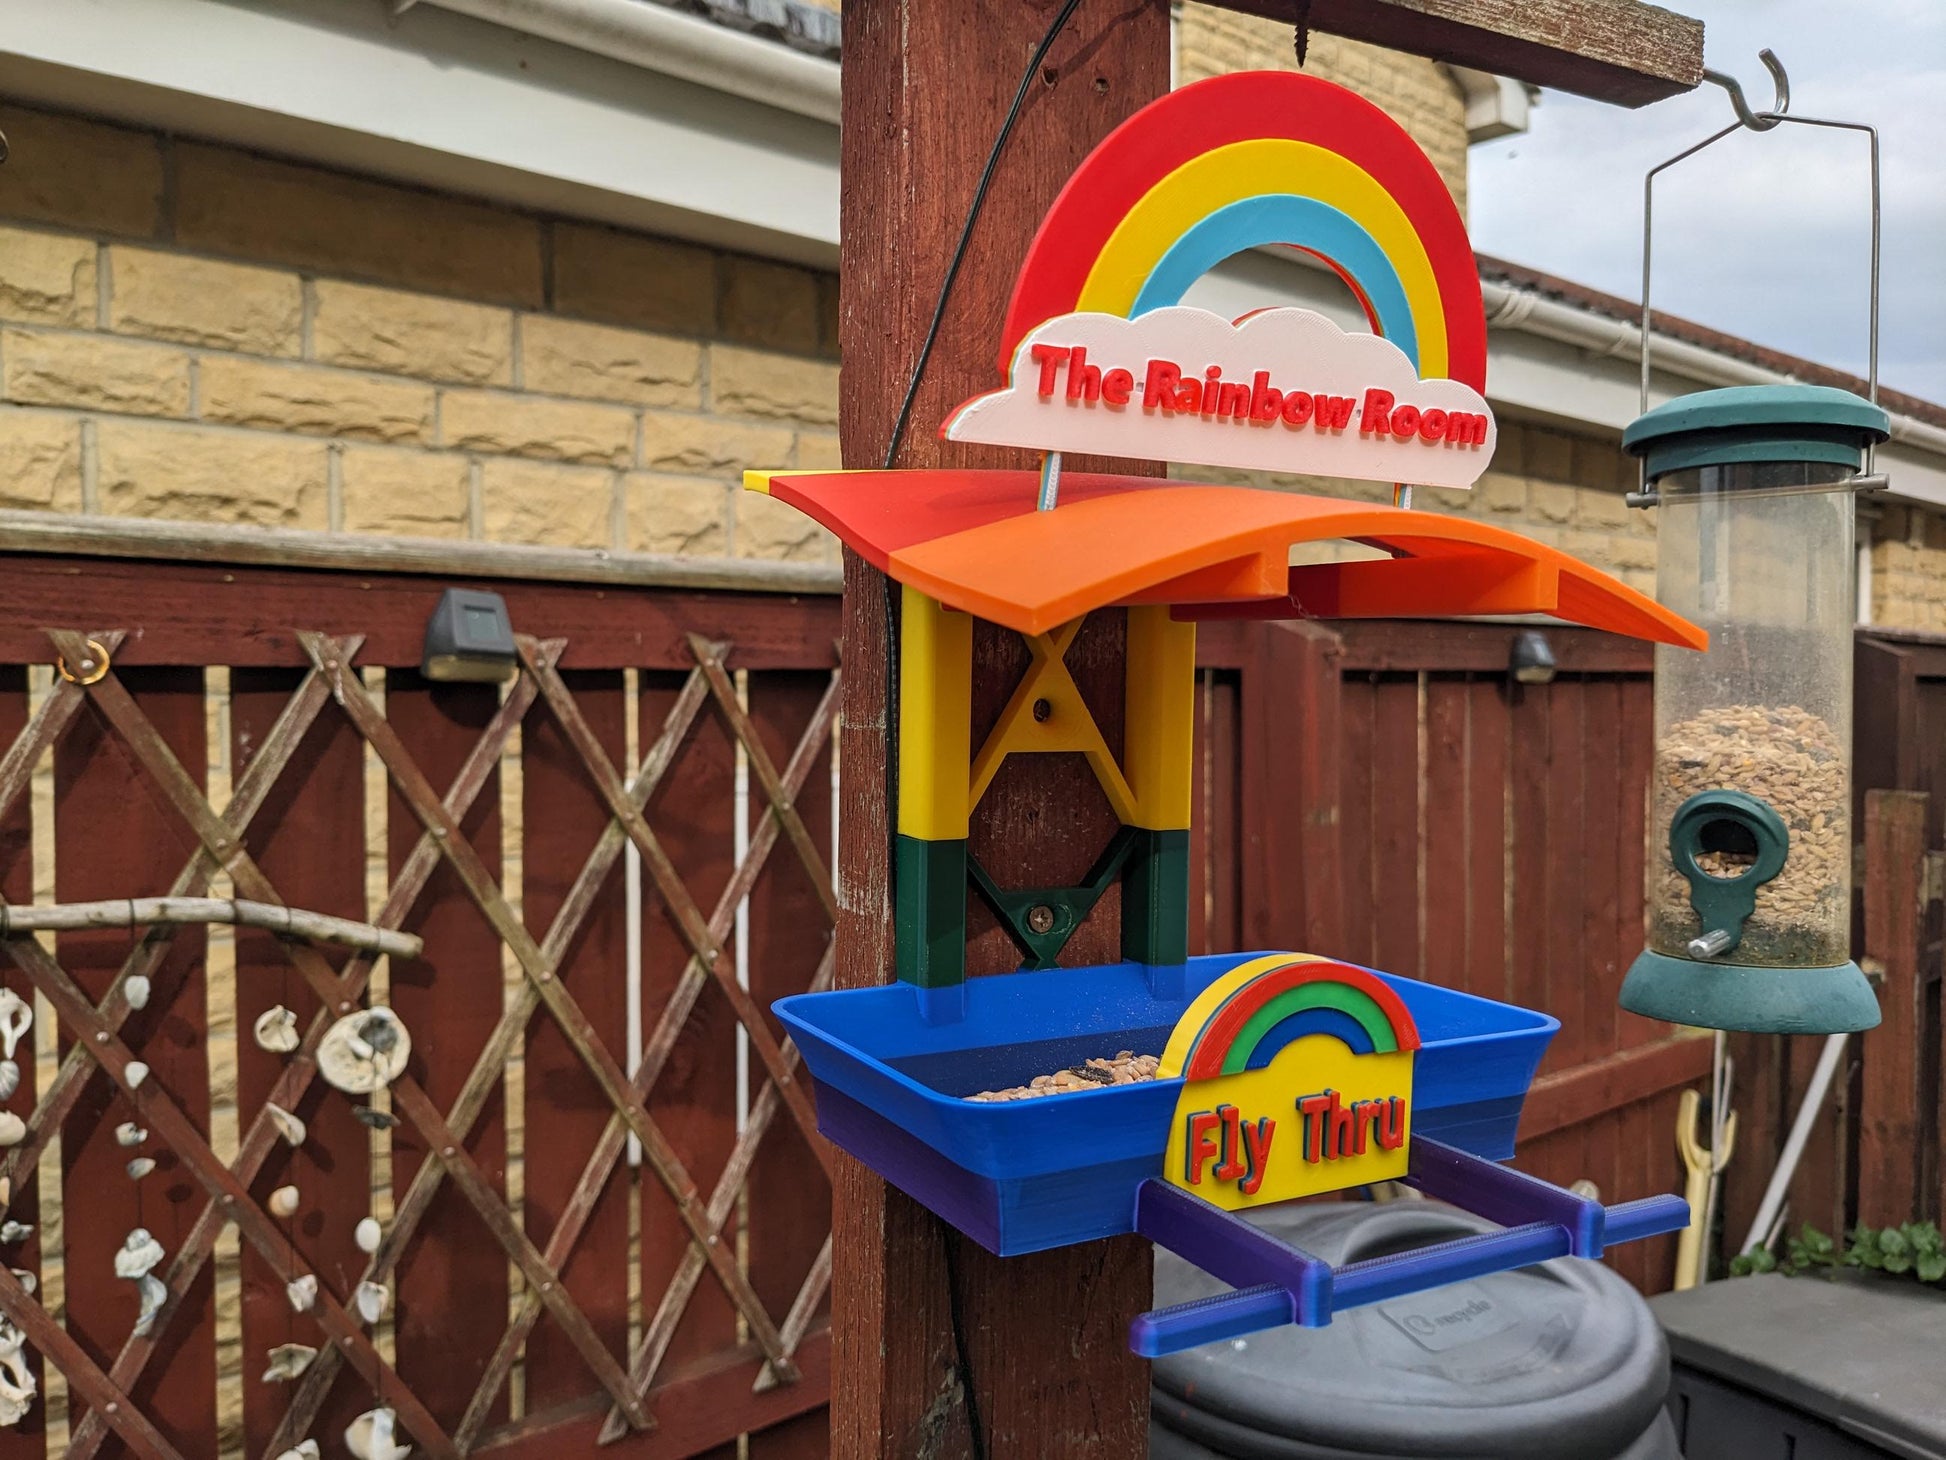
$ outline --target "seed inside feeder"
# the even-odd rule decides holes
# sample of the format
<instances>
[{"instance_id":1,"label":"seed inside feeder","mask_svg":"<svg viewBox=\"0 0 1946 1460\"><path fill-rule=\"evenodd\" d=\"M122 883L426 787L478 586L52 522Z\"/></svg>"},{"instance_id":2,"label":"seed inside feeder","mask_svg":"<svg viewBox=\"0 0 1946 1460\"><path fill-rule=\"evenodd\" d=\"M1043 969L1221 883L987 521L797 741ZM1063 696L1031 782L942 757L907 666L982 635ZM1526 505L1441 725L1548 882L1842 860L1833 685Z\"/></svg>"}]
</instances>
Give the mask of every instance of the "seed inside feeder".
<instances>
[{"instance_id":1,"label":"seed inside feeder","mask_svg":"<svg viewBox=\"0 0 1946 1460\"><path fill-rule=\"evenodd\" d=\"M1100 1087L1145 1082L1156 1078L1160 1057L1123 1050L1111 1059L1092 1059L1056 1072L1037 1076L1028 1084L1004 1089L983 1091L963 1098L976 1102L999 1102L1029 1099L1088 1090Z\"/></svg>"}]
</instances>

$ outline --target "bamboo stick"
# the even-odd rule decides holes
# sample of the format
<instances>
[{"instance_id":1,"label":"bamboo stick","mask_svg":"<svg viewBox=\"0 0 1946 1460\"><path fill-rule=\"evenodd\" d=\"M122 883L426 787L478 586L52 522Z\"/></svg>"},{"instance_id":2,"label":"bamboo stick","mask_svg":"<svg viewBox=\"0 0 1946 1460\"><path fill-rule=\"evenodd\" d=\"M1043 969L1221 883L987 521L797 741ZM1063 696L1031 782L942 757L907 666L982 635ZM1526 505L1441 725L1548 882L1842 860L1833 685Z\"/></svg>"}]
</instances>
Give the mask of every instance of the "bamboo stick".
<instances>
[{"instance_id":1,"label":"bamboo stick","mask_svg":"<svg viewBox=\"0 0 1946 1460\"><path fill-rule=\"evenodd\" d=\"M320 913L249 900L190 897L151 897L58 904L0 906L0 938L42 931L71 931L92 928L117 928L159 924L224 924L257 928L308 941L336 944L407 959L417 959L423 952L422 937Z\"/></svg>"}]
</instances>

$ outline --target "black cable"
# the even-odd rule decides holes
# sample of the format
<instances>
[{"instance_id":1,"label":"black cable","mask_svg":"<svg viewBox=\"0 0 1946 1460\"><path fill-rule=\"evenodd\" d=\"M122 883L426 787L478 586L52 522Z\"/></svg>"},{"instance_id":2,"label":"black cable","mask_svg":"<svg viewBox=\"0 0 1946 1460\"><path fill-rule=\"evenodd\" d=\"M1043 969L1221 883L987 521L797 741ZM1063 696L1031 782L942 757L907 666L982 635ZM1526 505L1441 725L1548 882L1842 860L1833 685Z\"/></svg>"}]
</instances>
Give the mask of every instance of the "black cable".
<instances>
[{"instance_id":1,"label":"black cable","mask_svg":"<svg viewBox=\"0 0 1946 1460\"><path fill-rule=\"evenodd\" d=\"M942 281L931 321L915 365L890 437L883 464L886 471L893 468L927 364L935 346L949 300L999 160L1025 102L1034 79L1038 75L1049 51L1080 2L1067 0L1055 16L1028 63L1011 104L994 141L971 203L957 244Z\"/></svg>"},{"instance_id":2,"label":"black cable","mask_svg":"<svg viewBox=\"0 0 1946 1460\"><path fill-rule=\"evenodd\" d=\"M961 1384L971 1460L987 1460L984 1426L973 1382L960 1298L957 1253L959 1235L941 1223L948 1289L950 1329L955 1348L955 1358Z\"/></svg>"}]
</instances>

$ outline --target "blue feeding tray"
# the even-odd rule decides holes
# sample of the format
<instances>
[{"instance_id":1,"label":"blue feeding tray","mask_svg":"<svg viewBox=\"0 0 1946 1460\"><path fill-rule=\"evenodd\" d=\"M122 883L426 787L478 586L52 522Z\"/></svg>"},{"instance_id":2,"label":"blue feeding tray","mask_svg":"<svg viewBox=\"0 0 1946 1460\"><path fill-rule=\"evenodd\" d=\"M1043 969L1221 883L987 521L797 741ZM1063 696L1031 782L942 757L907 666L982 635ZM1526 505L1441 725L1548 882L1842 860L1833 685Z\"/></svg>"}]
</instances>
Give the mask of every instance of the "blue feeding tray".
<instances>
[{"instance_id":1,"label":"blue feeding tray","mask_svg":"<svg viewBox=\"0 0 1946 1460\"><path fill-rule=\"evenodd\" d=\"M1281 1325L1326 1326L1337 1311L1565 1255L1597 1258L1607 1246L1685 1227L1690 1215L1681 1197L1657 1196L1609 1207L1508 1168L1524 1098L1558 1022L1544 1014L1368 969L1283 955L1227 954L1164 969L1128 963L977 979L965 984L963 1015L942 1021L909 984L798 995L775 1003L812 1073L821 1132L964 1233L1002 1257L1135 1232L1195 1263L1236 1290L1138 1316L1130 1327L1130 1348L1149 1358ZM1176 1141L1186 1085L1218 1075L1249 1080L1280 1043L1306 1032L1332 1032L1357 1054L1411 1060L1410 1137L1391 1131L1395 1178L1500 1224L1501 1231L1334 1266L1253 1226L1220 1187L1242 1170L1233 1138L1211 1136L1202 1163L1165 1181L1165 1163L1185 1160ZM1121 1051L1157 1055L1189 1075L987 1103L965 1098ZM1279 1119L1310 1163L1340 1128L1376 1134L1378 1121L1359 1126L1361 1103L1344 1105L1327 1087L1332 1116L1304 1114L1320 1096L1303 1097ZM1417 1043L1390 1057L1359 1032L1382 1007ZM1371 1005L1304 985L1332 968L1360 983ZM1190 1115L1213 1132L1229 1105ZM1261 979L1255 1004L1230 991Z\"/></svg>"},{"instance_id":2,"label":"blue feeding tray","mask_svg":"<svg viewBox=\"0 0 1946 1460\"><path fill-rule=\"evenodd\" d=\"M1132 962L967 980L963 1020L927 1023L914 988L903 984L791 996L773 1005L797 1042L815 1082L820 1131L995 1254L1014 1255L1135 1231L1135 1187L1162 1172L1165 1144L1184 1081L1162 1079L1022 1101L972 1102L963 1097L1124 1050L1159 1055L1190 1003L1216 979L1261 954L1240 953L1190 959L1180 994L1157 996L1146 967ZM1382 972L1376 976L1398 994L1419 1028L1412 1138L1428 1137L1489 1161L1511 1157L1523 1099L1559 1022L1550 1016Z\"/></svg>"}]
</instances>

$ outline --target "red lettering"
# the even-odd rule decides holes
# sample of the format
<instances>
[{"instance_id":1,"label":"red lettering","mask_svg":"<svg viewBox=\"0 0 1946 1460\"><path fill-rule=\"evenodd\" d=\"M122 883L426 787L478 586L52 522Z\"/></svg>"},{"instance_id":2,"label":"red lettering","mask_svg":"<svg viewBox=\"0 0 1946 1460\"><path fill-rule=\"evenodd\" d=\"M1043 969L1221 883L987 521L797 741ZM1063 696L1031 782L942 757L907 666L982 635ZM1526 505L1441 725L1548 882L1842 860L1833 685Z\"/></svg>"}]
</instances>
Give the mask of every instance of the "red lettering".
<instances>
[{"instance_id":1,"label":"red lettering","mask_svg":"<svg viewBox=\"0 0 1946 1460\"><path fill-rule=\"evenodd\" d=\"M1337 1092L1331 1091L1330 1096L1328 1151L1328 1158L1334 1160L1352 1153L1353 1128L1356 1122L1353 1110L1344 1106Z\"/></svg>"},{"instance_id":2,"label":"red lettering","mask_svg":"<svg viewBox=\"0 0 1946 1460\"><path fill-rule=\"evenodd\" d=\"M1342 430L1349 422L1355 402L1353 398L1320 395L1315 398L1314 426L1321 430Z\"/></svg>"},{"instance_id":3,"label":"red lettering","mask_svg":"<svg viewBox=\"0 0 1946 1460\"><path fill-rule=\"evenodd\" d=\"M1249 1173L1239 1184L1239 1191L1246 1196L1254 1195L1261 1186L1267 1166L1267 1158L1276 1123L1269 1117L1263 1117L1253 1122L1242 1122L1241 1131L1247 1150Z\"/></svg>"},{"instance_id":4,"label":"red lettering","mask_svg":"<svg viewBox=\"0 0 1946 1460\"><path fill-rule=\"evenodd\" d=\"M1070 352L1069 348L1037 343L1031 347L1030 357L1040 367L1038 393L1042 397L1051 397L1054 391L1056 378L1060 368L1068 360Z\"/></svg>"},{"instance_id":5,"label":"red lettering","mask_svg":"<svg viewBox=\"0 0 1946 1460\"><path fill-rule=\"evenodd\" d=\"M1448 413L1438 408L1429 408L1421 414L1418 433L1422 439L1428 442L1436 442L1442 439L1448 427Z\"/></svg>"},{"instance_id":6,"label":"red lettering","mask_svg":"<svg viewBox=\"0 0 1946 1460\"><path fill-rule=\"evenodd\" d=\"M1205 372L1205 381L1202 391L1202 402L1201 413L1206 419L1217 411L1221 383L1219 365L1210 365Z\"/></svg>"},{"instance_id":7,"label":"red lettering","mask_svg":"<svg viewBox=\"0 0 1946 1460\"><path fill-rule=\"evenodd\" d=\"M1360 434L1389 434L1388 415L1393 406L1395 398L1391 392L1376 388L1366 390L1363 407L1360 412Z\"/></svg>"},{"instance_id":8,"label":"red lettering","mask_svg":"<svg viewBox=\"0 0 1946 1460\"><path fill-rule=\"evenodd\" d=\"M1066 396L1069 401L1086 400L1093 403L1100 395L1101 372L1099 367L1088 365L1085 347L1074 347L1068 365Z\"/></svg>"},{"instance_id":9,"label":"red lettering","mask_svg":"<svg viewBox=\"0 0 1946 1460\"><path fill-rule=\"evenodd\" d=\"M1332 1093L1327 1091L1299 1098L1295 1103L1303 1122L1304 1133L1303 1158L1307 1163L1318 1163L1323 1157L1324 1118L1332 1099Z\"/></svg>"},{"instance_id":10,"label":"red lettering","mask_svg":"<svg viewBox=\"0 0 1946 1460\"><path fill-rule=\"evenodd\" d=\"M1417 432L1420 421L1420 414L1416 407L1402 404L1392 411L1390 421L1391 430L1400 438L1408 438Z\"/></svg>"},{"instance_id":11,"label":"red lettering","mask_svg":"<svg viewBox=\"0 0 1946 1460\"><path fill-rule=\"evenodd\" d=\"M1237 1106L1225 1104L1218 1107L1218 1113L1222 1118L1222 1141L1223 1157L1213 1174L1219 1180L1235 1182L1247 1174L1248 1166L1240 1133L1241 1121Z\"/></svg>"},{"instance_id":12,"label":"red lettering","mask_svg":"<svg viewBox=\"0 0 1946 1460\"><path fill-rule=\"evenodd\" d=\"M1143 408L1150 411L1159 407L1168 410L1178 409L1173 394L1180 379L1180 367L1170 360L1152 357L1147 364L1144 385Z\"/></svg>"},{"instance_id":13,"label":"red lettering","mask_svg":"<svg viewBox=\"0 0 1946 1460\"><path fill-rule=\"evenodd\" d=\"M1124 406L1128 403L1135 380L1131 372L1122 368L1113 368L1101 376L1101 398L1105 404L1116 407Z\"/></svg>"},{"instance_id":14,"label":"red lettering","mask_svg":"<svg viewBox=\"0 0 1946 1460\"><path fill-rule=\"evenodd\" d=\"M1397 1095L1386 1100L1379 1135L1380 1145L1387 1150L1396 1150L1405 1143L1407 1103Z\"/></svg>"},{"instance_id":15,"label":"red lettering","mask_svg":"<svg viewBox=\"0 0 1946 1460\"><path fill-rule=\"evenodd\" d=\"M1182 382L1176 394L1172 409L1179 413L1199 413L1203 400L1203 383L1197 379L1191 378Z\"/></svg>"},{"instance_id":16,"label":"red lettering","mask_svg":"<svg viewBox=\"0 0 1946 1460\"><path fill-rule=\"evenodd\" d=\"M1267 371L1257 371L1254 377L1251 395L1250 418L1253 424L1270 424L1278 419L1282 406L1283 394L1280 390L1269 385L1269 375Z\"/></svg>"},{"instance_id":17,"label":"red lettering","mask_svg":"<svg viewBox=\"0 0 1946 1460\"><path fill-rule=\"evenodd\" d=\"M1226 417L1237 421L1248 420L1250 411L1250 390L1248 386L1231 382L1222 382L1214 414L1219 418Z\"/></svg>"},{"instance_id":18,"label":"red lettering","mask_svg":"<svg viewBox=\"0 0 1946 1460\"><path fill-rule=\"evenodd\" d=\"M1220 1140L1210 1139L1221 1127L1222 1120L1218 1111L1192 1112L1187 1118L1185 1150L1185 1174L1190 1185L1200 1185L1204 1167L1219 1155Z\"/></svg>"},{"instance_id":19,"label":"red lettering","mask_svg":"<svg viewBox=\"0 0 1946 1460\"><path fill-rule=\"evenodd\" d=\"M1446 445L1484 445L1489 418L1482 414L1459 412L1448 412L1445 439Z\"/></svg>"},{"instance_id":20,"label":"red lettering","mask_svg":"<svg viewBox=\"0 0 1946 1460\"><path fill-rule=\"evenodd\" d=\"M1301 427L1311 419L1314 407L1313 398L1309 393L1301 391L1291 391L1284 395L1281 410L1281 415L1284 422L1291 427Z\"/></svg>"},{"instance_id":21,"label":"red lettering","mask_svg":"<svg viewBox=\"0 0 1946 1460\"><path fill-rule=\"evenodd\" d=\"M1354 1136L1354 1149L1356 1154L1364 1154L1368 1147L1368 1135L1376 1131L1382 1112L1384 1101L1358 1101L1353 1108L1358 1120Z\"/></svg>"}]
</instances>

